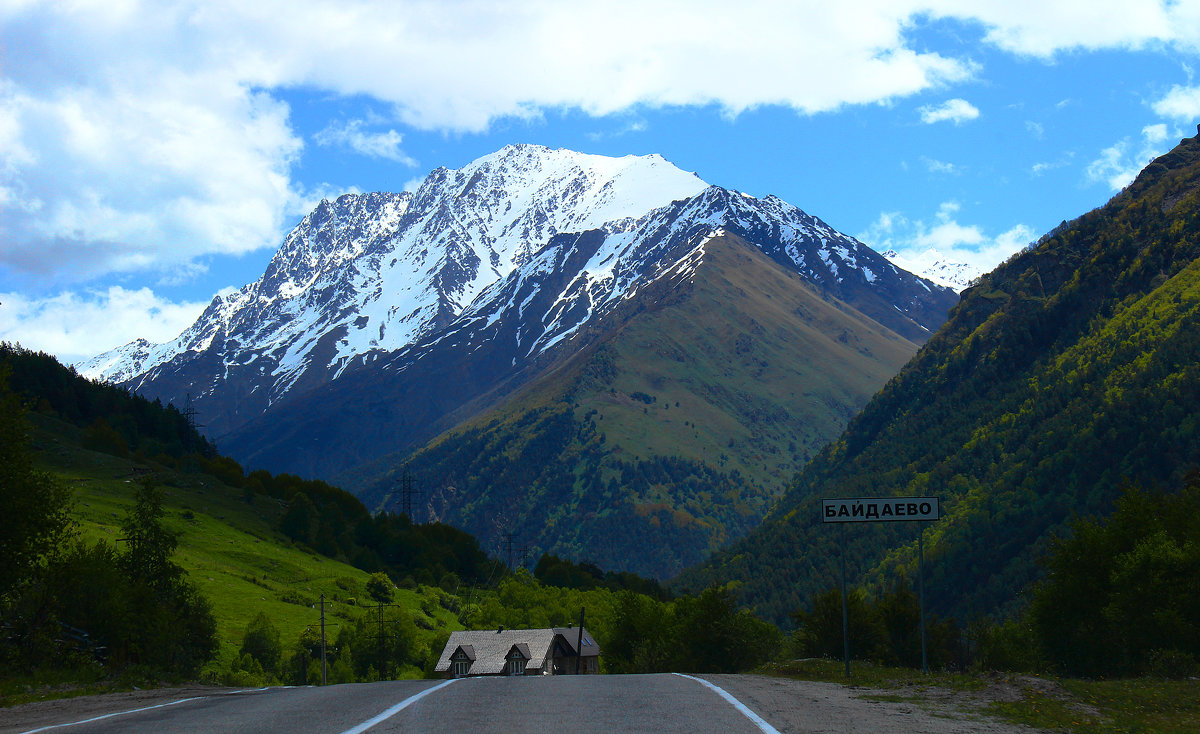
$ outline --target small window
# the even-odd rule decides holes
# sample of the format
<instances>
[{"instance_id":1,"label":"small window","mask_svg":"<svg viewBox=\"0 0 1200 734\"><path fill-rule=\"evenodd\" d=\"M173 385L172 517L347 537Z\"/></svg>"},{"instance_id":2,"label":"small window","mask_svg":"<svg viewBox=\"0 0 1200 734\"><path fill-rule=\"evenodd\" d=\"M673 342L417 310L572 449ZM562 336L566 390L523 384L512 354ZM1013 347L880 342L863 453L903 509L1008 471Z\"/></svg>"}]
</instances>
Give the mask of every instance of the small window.
<instances>
[{"instance_id":1,"label":"small window","mask_svg":"<svg viewBox=\"0 0 1200 734\"><path fill-rule=\"evenodd\" d=\"M470 660L461 660L453 662L453 673L454 677L463 677L467 675L469 670L470 664Z\"/></svg>"},{"instance_id":2,"label":"small window","mask_svg":"<svg viewBox=\"0 0 1200 734\"><path fill-rule=\"evenodd\" d=\"M508 661L508 675L524 675L526 661L519 657L514 657Z\"/></svg>"}]
</instances>

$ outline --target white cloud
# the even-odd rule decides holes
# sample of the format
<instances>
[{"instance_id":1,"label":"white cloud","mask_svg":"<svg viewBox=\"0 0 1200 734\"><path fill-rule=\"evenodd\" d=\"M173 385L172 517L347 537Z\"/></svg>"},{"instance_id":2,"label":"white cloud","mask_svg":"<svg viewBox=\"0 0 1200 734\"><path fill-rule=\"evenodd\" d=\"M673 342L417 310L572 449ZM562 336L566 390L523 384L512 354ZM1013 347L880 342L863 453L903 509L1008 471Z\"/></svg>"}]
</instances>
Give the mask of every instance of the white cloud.
<instances>
[{"instance_id":1,"label":"white cloud","mask_svg":"<svg viewBox=\"0 0 1200 734\"><path fill-rule=\"evenodd\" d=\"M11 83L0 89L0 150L0 187L7 191L0 213L0 265L60 281L83 280L108 272L172 267L209 253L241 254L275 242L282 224L282 207L291 195L290 167L301 146L287 127L287 107L263 93L205 78L171 73L151 79L128 73L92 89L68 86L26 91Z\"/></svg>"},{"instance_id":2,"label":"white cloud","mask_svg":"<svg viewBox=\"0 0 1200 734\"><path fill-rule=\"evenodd\" d=\"M70 3L11 3L0 5L0 47L6 50L0 96L0 266L57 283L86 280L106 272L174 268L213 253L241 253L277 244L288 208L307 197L293 179L293 167L304 150L282 93L298 91L385 107L399 124L446 132L482 131L503 117L536 118L545 110L578 110L596 117L648 107L713 105L732 115L763 105L780 105L805 115L833 111L849 105L885 103L971 79L980 69L972 60L931 51L913 42L915 28L947 19L980 28L988 43L1012 53L1048 58L1061 51L1168 44L1191 51L1200 47L1200 10L1195 2L1062 1L874 0L835 3L813 2L669 0L493 3L487 0L361 0L162 2L76 0ZM371 133L351 123L329 128L328 138L363 153L411 165L397 130ZM927 111L931 119L961 122L979 114L975 107L956 99Z\"/></svg>"},{"instance_id":3,"label":"white cloud","mask_svg":"<svg viewBox=\"0 0 1200 734\"><path fill-rule=\"evenodd\" d=\"M204 302L175 303L161 298L148 288L132 290L113 285L107 291L63 292L49 298L29 299L17 293L0 293L0 341L18 342L26 348L52 353L65 362L76 362L140 338L155 342L170 341L194 322L208 304Z\"/></svg>"},{"instance_id":4,"label":"white cloud","mask_svg":"<svg viewBox=\"0 0 1200 734\"><path fill-rule=\"evenodd\" d=\"M1163 117L1182 119L1190 121L1200 118L1200 86L1186 87L1175 85L1164 97L1153 104L1152 109L1158 114Z\"/></svg>"},{"instance_id":5,"label":"white cloud","mask_svg":"<svg viewBox=\"0 0 1200 734\"><path fill-rule=\"evenodd\" d=\"M361 155L389 160L410 167L416 167L419 163L399 149L404 136L392 128L385 132L372 133L363 131L364 120L352 120L344 124L332 123L314 136L315 141L322 146L338 145L347 147Z\"/></svg>"},{"instance_id":6,"label":"white cloud","mask_svg":"<svg viewBox=\"0 0 1200 734\"><path fill-rule=\"evenodd\" d=\"M939 106L922 106L918 111L924 123L929 124L945 121L950 121L957 125L967 121L973 120L979 117L980 111L972 104L961 98L949 99Z\"/></svg>"},{"instance_id":7,"label":"white cloud","mask_svg":"<svg viewBox=\"0 0 1200 734\"><path fill-rule=\"evenodd\" d=\"M420 128L450 132L481 131L503 116L536 117L545 109L575 109L600 116L646 105L717 105L731 115L759 105L779 104L807 114L893 99L968 78L976 68L970 62L908 47L905 34L912 10L892 11L885 3L862 12L831 5L752 2L735 7L719 2L703 8L676 0L637 3L528 1L520 3L340 0L189 3L79 0L70 4L12 4L0 7L0 48L8 49L0 88L0 267L57 284L84 282L106 273L173 268L209 254L236 254L276 245L291 205L310 197L293 181L293 167L304 149L281 93L296 90L389 107L395 120ZM330 125L316 140L413 166L397 130L370 131L381 119L372 113L369 120Z\"/></svg>"},{"instance_id":8,"label":"white cloud","mask_svg":"<svg viewBox=\"0 0 1200 734\"><path fill-rule=\"evenodd\" d=\"M1099 157L1088 166L1085 173L1089 181L1106 183L1113 191L1119 191L1133 181L1141 170L1152 160L1167 151L1170 134L1165 124L1154 124L1143 127L1141 140L1136 143L1127 137L1102 151Z\"/></svg>"},{"instance_id":9,"label":"white cloud","mask_svg":"<svg viewBox=\"0 0 1200 734\"><path fill-rule=\"evenodd\" d=\"M932 253L936 259L966 264L979 273L989 272L1014 253L1020 250L1036 237L1034 230L1027 225L1018 224L994 236L986 234L979 225L965 225L958 222L957 217L961 207L956 201L941 203L931 222L911 219L898 212L883 212L867 230L856 237L878 251L893 250L909 261L920 262L930 260Z\"/></svg>"},{"instance_id":10,"label":"white cloud","mask_svg":"<svg viewBox=\"0 0 1200 734\"><path fill-rule=\"evenodd\" d=\"M962 172L961 167L954 164L933 159L926 157L922 157L922 161L926 167L930 172L957 175Z\"/></svg>"},{"instance_id":11,"label":"white cloud","mask_svg":"<svg viewBox=\"0 0 1200 734\"><path fill-rule=\"evenodd\" d=\"M1075 155L1074 151L1068 151L1055 160L1038 162L1031 167L1030 171L1033 176L1040 176L1048 171L1065 167L1070 165Z\"/></svg>"},{"instance_id":12,"label":"white cloud","mask_svg":"<svg viewBox=\"0 0 1200 734\"><path fill-rule=\"evenodd\" d=\"M618 128L602 131L594 131L585 134L590 140L597 141L621 137L626 135L639 133L647 130L648 126L645 120L641 119L635 119Z\"/></svg>"},{"instance_id":13,"label":"white cloud","mask_svg":"<svg viewBox=\"0 0 1200 734\"><path fill-rule=\"evenodd\" d=\"M332 201L345 194L361 194L361 190L356 186L340 187L325 182L316 186L296 192L289 198L284 208L285 215L293 219L301 218L309 213L324 199Z\"/></svg>"},{"instance_id":14,"label":"white cloud","mask_svg":"<svg viewBox=\"0 0 1200 734\"><path fill-rule=\"evenodd\" d=\"M1136 2L1124 0L1012 0L1003 3L966 0L947 0L938 4L937 12L957 17L971 16L987 29L986 40L1006 51L1022 55L1047 58L1065 50L1094 50L1108 48L1138 49L1157 44L1170 44L1186 51L1200 49L1200 5L1193 1L1147 0Z\"/></svg>"}]
</instances>

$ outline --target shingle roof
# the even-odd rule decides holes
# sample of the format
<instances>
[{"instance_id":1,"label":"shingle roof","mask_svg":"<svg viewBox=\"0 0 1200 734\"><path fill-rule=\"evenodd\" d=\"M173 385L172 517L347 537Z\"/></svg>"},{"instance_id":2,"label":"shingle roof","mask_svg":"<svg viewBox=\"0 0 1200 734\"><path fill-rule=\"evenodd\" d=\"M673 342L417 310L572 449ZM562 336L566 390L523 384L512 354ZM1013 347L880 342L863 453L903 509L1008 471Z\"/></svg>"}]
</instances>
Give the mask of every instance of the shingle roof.
<instances>
[{"instance_id":1,"label":"shingle roof","mask_svg":"<svg viewBox=\"0 0 1200 734\"><path fill-rule=\"evenodd\" d=\"M554 638L553 629L536 630L466 631L452 632L434 670L438 672L444 672L450 669L450 657L458 647L470 645L474 648L475 659L469 670L469 674L499 674L505 672L506 656L515 644L524 643L527 647L532 667L540 667Z\"/></svg>"},{"instance_id":2,"label":"shingle roof","mask_svg":"<svg viewBox=\"0 0 1200 734\"><path fill-rule=\"evenodd\" d=\"M577 644L579 632L578 628L556 628L550 629L515 630L473 630L452 632L435 667L435 672L447 672L450 668L452 654L460 647L475 654L468 674L500 674L505 671L506 657L515 645L528 657L528 669L541 669L545 662L556 635L562 635L572 652ZM599 654L599 647L585 628L583 649L585 656Z\"/></svg>"},{"instance_id":3,"label":"shingle roof","mask_svg":"<svg viewBox=\"0 0 1200 734\"><path fill-rule=\"evenodd\" d=\"M584 626L582 640L582 657L596 656L600 655L600 647ZM559 627L553 629L554 634L562 635L569 644L571 651L574 652L576 647L580 642L580 629L571 627L565 628Z\"/></svg>"}]
</instances>

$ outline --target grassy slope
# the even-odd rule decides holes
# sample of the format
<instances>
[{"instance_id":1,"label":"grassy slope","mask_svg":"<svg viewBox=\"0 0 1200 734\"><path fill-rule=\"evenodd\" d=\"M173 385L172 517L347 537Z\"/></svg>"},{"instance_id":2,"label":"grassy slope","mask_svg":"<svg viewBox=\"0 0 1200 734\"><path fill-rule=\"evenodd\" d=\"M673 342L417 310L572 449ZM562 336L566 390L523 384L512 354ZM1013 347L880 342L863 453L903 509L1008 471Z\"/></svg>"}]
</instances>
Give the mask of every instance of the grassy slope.
<instances>
[{"instance_id":1,"label":"grassy slope","mask_svg":"<svg viewBox=\"0 0 1200 734\"><path fill-rule=\"evenodd\" d=\"M651 312L631 322L611 344L620 371L610 386L612 393L597 388L576 397L578 418L595 408L601 414L596 426L633 458L676 455L737 470L762 491L774 493L865 404L865 398L879 388L916 350L916 346L849 308L823 300L798 276L780 269L759 252L730 236L712 240L690 297L678 306ZM638 391L658 398L651 406L626 397Z\"/></svg>"},{"instance_id":2,"label":"grassy slope","mask_svg":"<svg viewBox=\"0 0 1200 734\"><path fill-rule=\"evenodd\" d=\"M705 259L689 292L641 295L645 308L596 348L585 352L524 388L498 408L461 424L412 455L413 470L444 507L442 518L474 532L489 549L504 531L515 531L535 550L598 561L604 567L667 576L753 527L792 474L845 424L867 399L917 348L844 304L824 300L811 286L733 236L710 241ZM640 479L639 463L676 456L692 464L673 468L675 476ZM361 495L369 507L389 506L391 481L385 480Z\"/></svg>"},{"instance_id":3,"label":"grassy slope","mask_svg":"<svg viewBox=\"0 0 1200 734\"><path fill-rule=\"evenodd\" d=\"M252 506L242 500L242 491L222 484L208 475L163 470L160 477L166 492L166 526L182 534L176 559L212 604L220 643L218 663L224 667L237 653L246 624L260 612L265 612L280 631L285 648L290 650L307 625L319 623L318 599L323 593L332 604L327 608L328 635L336 638L338 626L362 616L365 605L373 603L364 590L368 574L349 565L312 553L273 530L282 511L277 500L257 495ZM34 425L33 441L42 468L58 476L73 489L75 504L73 515L86 542L117 540L121 521L132 504L134 463L78 446L79 430L51 418L31 413L30 420ZM438 589L398 590L395 599L418 620L419 643L428 646L438 630L460 629L456 617L438 605ZM432 618L422 611L423 606L433 612Z\"/></svg>"}]
</instances>

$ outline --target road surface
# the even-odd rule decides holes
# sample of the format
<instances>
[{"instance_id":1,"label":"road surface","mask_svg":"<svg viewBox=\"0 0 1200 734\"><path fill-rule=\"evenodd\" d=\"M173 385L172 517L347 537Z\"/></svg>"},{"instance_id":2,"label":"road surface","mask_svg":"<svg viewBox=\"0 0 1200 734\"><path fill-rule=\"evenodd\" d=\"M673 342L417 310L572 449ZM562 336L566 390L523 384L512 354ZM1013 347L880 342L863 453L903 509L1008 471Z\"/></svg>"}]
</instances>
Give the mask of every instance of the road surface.
<instances>
[{"instance_id":1,"label":"road surface","mask_svg":"<svg viewBox=\"0 0 1200 734\"><path fill-rule=\"evenodd\" d=\"M966 710L929 712L914 704L862 699L865 691L836 685L748 675L687 676L662 674L633 676L488 677L446 681L400 681L320 687L272 688L238 691L226 689L198 689L99 696L33 703L0 711L0 732L51 732L55 734L130 732L213 734L217 732L304 732L338 734L457 731L479 734L492 731L549 732L648 732L653 734L811 732L844 732L949 734L963 732L1002 734L1033 731L982 718Z\"/></svg>"}]
</instances>

